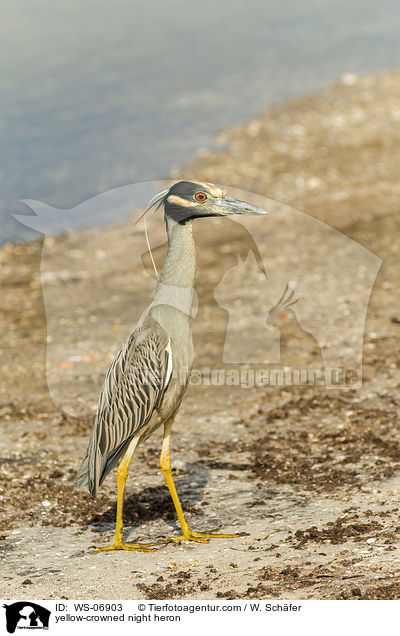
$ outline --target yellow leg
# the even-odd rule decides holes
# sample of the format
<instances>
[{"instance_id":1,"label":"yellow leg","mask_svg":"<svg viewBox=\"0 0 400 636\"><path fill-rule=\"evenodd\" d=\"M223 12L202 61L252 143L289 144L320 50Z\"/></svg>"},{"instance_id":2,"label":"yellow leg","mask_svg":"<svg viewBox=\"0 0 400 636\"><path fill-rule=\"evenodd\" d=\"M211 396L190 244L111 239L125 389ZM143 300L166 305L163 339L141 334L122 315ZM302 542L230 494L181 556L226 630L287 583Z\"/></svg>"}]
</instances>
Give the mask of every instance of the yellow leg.
<instances>
[{"instance_id":1,"label":"yellow leg","mask_svg":"<svg viewBox=\"0 0 400 636\"><path fill-rule=\"evenodd\" d=\"M169 450L170 445L171 429L174 420L168 420L164 425L164 434L161 454L160 459L160 464L162 473L165 479L171 495L182 531L182 535L177 537L165 538L166 542L192 541L204 543L208 543L209 539L214 538L235 538L239 536L235 534L219 534L212 532L199 533L192 530L185 518L179 498L172 477Z\"/></svg>"},{"instance_id":2,"label":"yellow leg","mask_svg":"<svg viewBox=\"0 0 400 636\"><path fill-rule=\"evenodd\" d=\"M116 527L114 544L107 546L93 549L97 552L113 550L140 551L149 552L155 551L155 548L150 544L143 544L133 543L127 544L123 542L123 502L125 486L128 473L129 464L138 442L137 438L133 439L123 457L118 467L117 474L117 504Z\"/></svg>"}]
</instances>

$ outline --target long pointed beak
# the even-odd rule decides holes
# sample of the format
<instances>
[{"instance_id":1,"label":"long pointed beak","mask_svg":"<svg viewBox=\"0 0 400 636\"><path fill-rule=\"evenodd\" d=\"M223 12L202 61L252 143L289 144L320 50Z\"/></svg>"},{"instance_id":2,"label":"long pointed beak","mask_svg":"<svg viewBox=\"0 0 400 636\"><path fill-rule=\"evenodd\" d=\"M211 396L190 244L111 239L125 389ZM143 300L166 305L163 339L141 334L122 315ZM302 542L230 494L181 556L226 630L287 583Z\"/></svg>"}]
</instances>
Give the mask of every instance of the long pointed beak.
<instances>
[{"instance_id":1,"label":"long pointed beak","mask_svg":"<svg viewBox=\"0 0 400 636\"><path fill-rule=\"evenodd\" d=\"M266 216L268 212L249 203L241 200L225 196L224 196L214 201L210 207L216 215L221 216L238 214L241 215L261 215Z\"/></svg>"}]
</instances>

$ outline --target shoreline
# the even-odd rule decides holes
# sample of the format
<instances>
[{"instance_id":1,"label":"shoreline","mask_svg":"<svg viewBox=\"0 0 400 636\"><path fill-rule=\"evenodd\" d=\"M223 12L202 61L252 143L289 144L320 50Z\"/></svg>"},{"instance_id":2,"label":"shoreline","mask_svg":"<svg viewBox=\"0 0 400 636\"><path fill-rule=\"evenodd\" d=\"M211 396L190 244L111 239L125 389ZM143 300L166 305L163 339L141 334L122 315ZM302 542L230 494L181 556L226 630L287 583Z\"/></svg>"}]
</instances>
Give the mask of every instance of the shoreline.
<instances>
[{"instance_id":1,"label":"shoreline","mask_svg":"<svg viewBox=\"0 0 400 636\"><path fill-rule=\"evenodd\" d=\"M151 297L154 282L146 268L136 268L133 254L144 254L143 240L130 221L55 237L46 246L47 269L55 274L46 280L44 305L39 267L43 240L4 244L0 249L3 284L0 290L2 373L0 408L3 464L0 468L0 495L2 503L0 550L5 554L0 596L28 598L184 598L399 598L400 569L393 556L400 552L396 503L400 465L399 295L400 247L400 185L397 178L400 161L400 69L375 76L345 76L342 82L314 94L293 99L219 135L228 148L199 158L172 178L188 175L255 193L305 212L344 233L383 260L369 302L364 338L362 386L346 391L315 386L238 387L234 385L190 387L173 431L175 471L186 509L195 527L220 524L244 533L234 553L226 542L201 546L171 546L136 563L138 574L132 574L132 562L115 553L100 563L106 574L100 584L95 571L101 561L88 547L106 541L112 532L115 502L115 475L108 478L97 500L72 490L75 475L91 429L91 420L78 419L59 409L66 386L71 389L75 409L96 394L114 350L135 325L136 315ZM219 368L217 340L225 333L226 315L216 306L214 292L225 271L232 270L243 245L243 233L219 220L198 227L200 312L193 326L199 368ZM145 537L161 537L169 524L176 530L174 514L157 469L160 438L156 434L139 449L127 486L126 532ZM290 226L276 223L260 230L259 240L267 247L271 272L282 267L280 248L290 242L299 254L309 248L302 236L288 238ZM227 299L246 305L239 279L235 274L229 284ZM155 246L166 241L161 222L151 235ZM335 312L340 293L322 298L329 311ZM49 359L62 362L46 368L46 323L53 339L47 343ZM320 307L303 306L303 318L319 313ZM121 570L118 581L111 575L117 566ZM357 577L357 589L347 579ZM256 282L247 292L257 294ZM345 263L342 252L335 259Z\"/></svg>"}]
</instances>

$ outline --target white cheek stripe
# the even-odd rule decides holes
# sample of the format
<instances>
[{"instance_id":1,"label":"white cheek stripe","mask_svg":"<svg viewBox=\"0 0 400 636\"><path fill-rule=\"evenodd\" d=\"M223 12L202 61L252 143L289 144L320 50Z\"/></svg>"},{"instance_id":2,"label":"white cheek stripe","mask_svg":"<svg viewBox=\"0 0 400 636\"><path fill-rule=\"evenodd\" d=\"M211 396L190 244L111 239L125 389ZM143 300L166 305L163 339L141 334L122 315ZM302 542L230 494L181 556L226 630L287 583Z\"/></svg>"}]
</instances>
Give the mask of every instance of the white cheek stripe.
<instances>
[{"instance_id":1,"label":"white cheek stripe","mask_svg":"<svg viewBox=\"0 0 400 636\"><path fill-rule=\"evenodd\" d=\"M200 204L195 201L191 201L187 200L175 195L170 195L167 199L168 203L175 204L176 204L182 207L193 207L198 205Z\"/></svg>"}]
</instances>

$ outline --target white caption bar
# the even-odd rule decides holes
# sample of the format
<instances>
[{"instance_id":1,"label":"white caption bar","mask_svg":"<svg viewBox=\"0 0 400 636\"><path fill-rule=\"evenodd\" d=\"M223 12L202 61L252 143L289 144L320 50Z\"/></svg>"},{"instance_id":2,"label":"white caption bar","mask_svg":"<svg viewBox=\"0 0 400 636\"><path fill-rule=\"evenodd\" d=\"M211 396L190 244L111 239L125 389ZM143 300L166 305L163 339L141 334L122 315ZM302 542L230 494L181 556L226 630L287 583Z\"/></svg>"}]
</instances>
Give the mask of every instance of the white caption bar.
<instances>
[{"instance_id":1,"label":"white caption bar","mask_svg":"<svg viewBox=\"0 0 400 636\"><path fill-rule=\"evenodd\" d=\"M342 634L361 633L365 636L375 636L387 627L397 625L400 606L398 601L389 601L247 600L228 601L224 600L192 601L168 600L119 600L108 601L62 600L58 601L36 600L29 601L5 600L0 602L0 633L13 633L19 636L28 636L33 629L37 636L41 633L50 634L99 635L112 633L125 634L154 634L156 629L162 631L163 636L202 633L206 630L228 630L229 636L242 635L248 630L256 630L260 634L306 634L310 636L337 636L338 632Z\"/></svg>"}]
</instances>

